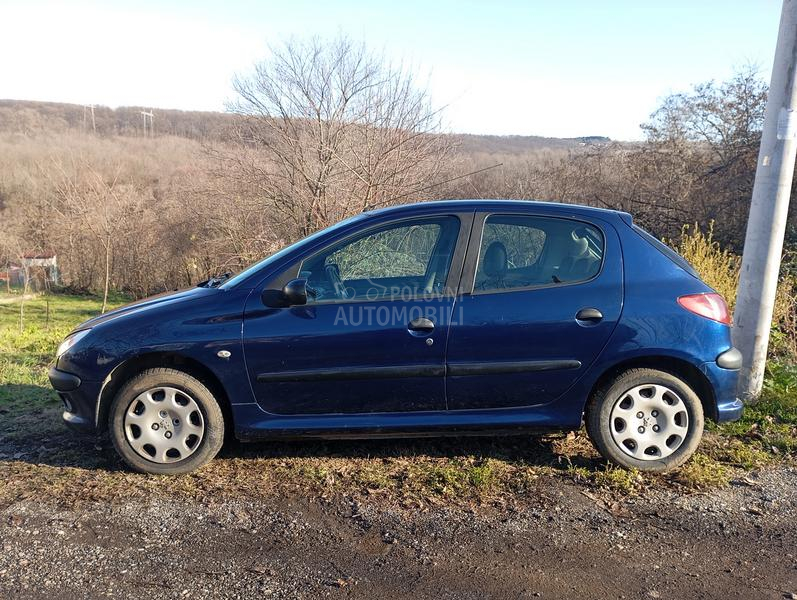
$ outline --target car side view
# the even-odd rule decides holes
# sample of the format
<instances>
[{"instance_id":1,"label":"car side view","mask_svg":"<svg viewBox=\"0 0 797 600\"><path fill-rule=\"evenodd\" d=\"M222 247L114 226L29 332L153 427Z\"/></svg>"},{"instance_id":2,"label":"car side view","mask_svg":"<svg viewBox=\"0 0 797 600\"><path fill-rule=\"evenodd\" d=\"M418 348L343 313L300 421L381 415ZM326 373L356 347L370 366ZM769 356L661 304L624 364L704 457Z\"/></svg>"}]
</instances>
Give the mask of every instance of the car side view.
<instances>
[{"instance_id":1,"label":"car side view","mask_svg":"<svg viewBox=\"0 0 797 600\"><path fill-rule=\"evenodd\" d=\"M730 316L725 303L679 255L634 224L629 213L540 201L460 201L419 203L363 213L301 240L230 278L213 278L197 287L136 302L80 324L62 343L48 377L63 401L65 423L87 431L108 432L124 461L137 471L165 474L187 473L214 458L228 434L245 441L291 437L352 438L515 433L578 429L583 423L600 454L618 465L659 472L684 464L700 443L705 418L722 422L739 418L743 408L735 393L742 355L730 344Z\"/></svg>"}]
</instances>

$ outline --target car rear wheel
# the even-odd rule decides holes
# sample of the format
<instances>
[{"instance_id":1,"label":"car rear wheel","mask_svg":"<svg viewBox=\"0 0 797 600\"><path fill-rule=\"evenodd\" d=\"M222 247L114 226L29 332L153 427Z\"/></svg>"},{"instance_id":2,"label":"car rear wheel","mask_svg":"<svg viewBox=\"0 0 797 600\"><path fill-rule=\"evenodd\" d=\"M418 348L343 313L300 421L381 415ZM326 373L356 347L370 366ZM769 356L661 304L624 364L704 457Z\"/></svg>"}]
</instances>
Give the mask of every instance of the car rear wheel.
<instances>
[{"instance_id":1,"label":"car rear wheel","mask_svg":"<svg viewBox=\"0 0 797 600\"><path fill-rule=\"evenodd\" d=\"M205 385L186 373L174 369L158 368L144 371L123 385L114 399L110 409L109 426L114 447L128 465L137 471L156 474L179 474L191 471L209 462L221 448L224 435L224 418L218 403Z\"/></svg>"},{"instance_id":2,"label":"car rear wheel","mask_svg":"<svg viewBox=\"0 0 797 600\"><path fill-rule=\"evenodd\" d=\"M704 416L700 400L694 391L685 381L670 373L652 369L633 369L622 373L597 391L589 401L586 412L586 427L592 442L603 457L620 466L651 472L664 472L675 468L687 461L699 445L704 425Z\"/></svg>"}]
</instances>

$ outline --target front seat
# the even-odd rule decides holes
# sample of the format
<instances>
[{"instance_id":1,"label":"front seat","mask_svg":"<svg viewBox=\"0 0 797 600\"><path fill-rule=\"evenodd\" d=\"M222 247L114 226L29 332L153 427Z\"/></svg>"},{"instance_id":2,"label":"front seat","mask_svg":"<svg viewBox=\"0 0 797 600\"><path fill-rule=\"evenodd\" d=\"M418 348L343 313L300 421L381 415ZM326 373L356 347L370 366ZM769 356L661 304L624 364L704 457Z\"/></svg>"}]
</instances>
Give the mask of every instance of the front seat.
<instances>
[{"instance_id":1,"label":"front seat","mask_svg":"<svg viewBox=\"0 0 797 600\"><path fill-rule=\"evenodd\" d=\"M482 271L484 278L479 284L479 288L505 288L504 277L508 268L508 264L507 251L505 245L499 241L495 241L490 244L485 252L482 264Z\"/></svg>"}]
</instances>

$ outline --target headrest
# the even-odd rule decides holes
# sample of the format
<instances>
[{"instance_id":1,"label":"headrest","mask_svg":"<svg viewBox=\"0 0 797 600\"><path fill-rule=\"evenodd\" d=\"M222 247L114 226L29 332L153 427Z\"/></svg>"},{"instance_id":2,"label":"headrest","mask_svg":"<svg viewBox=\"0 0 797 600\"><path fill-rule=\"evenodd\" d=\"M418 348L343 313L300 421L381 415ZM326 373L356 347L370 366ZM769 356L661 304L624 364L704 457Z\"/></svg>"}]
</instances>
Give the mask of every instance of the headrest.
<instances>
[{"instance_id":1,"label":"headrest","mask_svg":"<svg viewBox=\"0 0 797 600\"><path fill-rule=\"evenodd\" d=\"M499 241L494 241L488 247L484 255L483 264L483 271L489 277L494 278L503 276L507 269L507 252L503 243Z\"/></svg>"},{"instance_id":2,"label":"headrest","mask_svg":"<svg viewBox=\"0 0 797 600\"><path fill-rule=\"evenodd\" d=\"M576 236L574 232L572 236L573 241L569 249L569 254L572 258L576 259L581 258L586 256L588 252L588 242L586 238Z\"/></svg>"}]
</instances>

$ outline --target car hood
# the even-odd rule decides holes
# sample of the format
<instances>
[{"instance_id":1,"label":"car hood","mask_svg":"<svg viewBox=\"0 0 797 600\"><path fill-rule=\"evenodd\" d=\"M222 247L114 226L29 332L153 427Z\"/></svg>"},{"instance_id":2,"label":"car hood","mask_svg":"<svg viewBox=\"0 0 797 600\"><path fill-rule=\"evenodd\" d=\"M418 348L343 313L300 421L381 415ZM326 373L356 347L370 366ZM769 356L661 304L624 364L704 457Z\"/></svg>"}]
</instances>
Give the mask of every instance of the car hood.
<instances>
[{"instance_id":1,"label":"car hood","mask_svg":"<svg viewBox=\"0 0 797 600\"><path fill-rule=\"evenodd\" d=\"M74 331L92 328L116 319L120 317L149 311L157 307L178 302L184 302L219 292L218 288L203 288L197 287L184 290L166 292L133 302L90 319L77 326Z\"/></svg>"}]
</instances>

